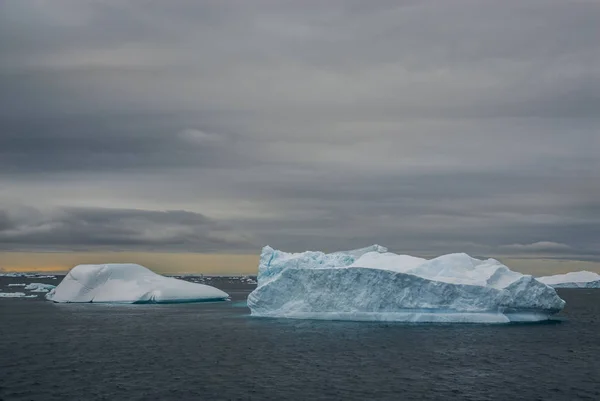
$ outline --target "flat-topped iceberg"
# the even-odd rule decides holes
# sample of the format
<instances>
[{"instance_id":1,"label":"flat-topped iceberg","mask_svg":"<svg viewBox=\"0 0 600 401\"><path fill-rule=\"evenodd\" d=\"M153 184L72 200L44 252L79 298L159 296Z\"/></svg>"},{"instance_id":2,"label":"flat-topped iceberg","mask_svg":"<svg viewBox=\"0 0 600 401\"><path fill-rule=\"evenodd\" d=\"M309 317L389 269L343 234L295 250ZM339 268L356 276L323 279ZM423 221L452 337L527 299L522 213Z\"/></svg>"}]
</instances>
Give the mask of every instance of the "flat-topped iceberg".
<instances>
[{"instance_id":1,"label":"flat-topped iceberg","mask_svg":"<svg viewBox=\"0 0 600 401\"><path fill-rule=\"evenodd\" d=\"M73 267L58 286L45 295L47 299L55 302L104 303L172 303L226 300L230 296L226 293L213 287L159 275L140 265L134 264L107 264L97 265L86 264Z\"/></svg>"},{"instance_id":2,"label":"flat-topped iceberg","mask_svg":"<svg viewBox=\"0 0 600 401\"><path fill-rule=\"evenodd\" d=\"M600 288L600 274L587 271L581 271L577 272L572 272L564 274L560 274L551 276L538 277L537 280L555 288Z\"/></svg>"},{"instance_id":3,"label":"flat-topped iceberg","mask_svg":"<svg viewBox=\"0 0 600 401\"><path fill-rule=\"evenodd\" d=\"M327 254L320 252L287 253L268 247L263 248L259 264L257 288L247 297L252 316L340 320L364 320L418 322L464 322L505 323L515 321L534 321L547 320L566 305L554 289L529 276L512 271L495 259L479 260L462 253L445 255L431 260L410 256L388 253L386 248L375 245L364 249Z\"/></svg>"}]
</instances>

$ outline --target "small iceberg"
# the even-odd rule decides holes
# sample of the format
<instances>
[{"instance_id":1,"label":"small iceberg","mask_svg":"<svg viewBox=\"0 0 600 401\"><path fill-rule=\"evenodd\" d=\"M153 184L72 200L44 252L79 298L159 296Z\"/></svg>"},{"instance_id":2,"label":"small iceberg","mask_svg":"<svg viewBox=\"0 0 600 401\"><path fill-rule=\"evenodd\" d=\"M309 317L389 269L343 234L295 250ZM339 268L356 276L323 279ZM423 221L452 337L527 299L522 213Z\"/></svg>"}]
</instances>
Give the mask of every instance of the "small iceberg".
<instances>
[{"instance_id":1,"label":"small iceberg","mask_svg":"<svg viewBox=\"0 0 600 401\"><path fill-rule=\"evenodd\" d=\"M14 292L4 293L0 292L0 298L34 298L38 296L36 295L28 295L24 293L20 292Z\"/></svg>"},{"instance_id":2,"label":"small iceberg","mask_svg":"<svg viewBox=\"0 0 600 401\"><path fill-rule=\"evenodd\" d=\"M320 252L287 253L268 247L263 248L259 264L257 288L247 297L252 316L267 317L342 320L369 320L380 321L500 323L547 320L564 307L565 303L553 289L530 276L511 271L508 267L493 259L479 260L462 253L445 255L431 260L386 252L386 248L376 245L364 249L327 254Z\"/></svg>"},{"instance_id":3,"label":"small iceberg","mask_svg":"<svg viewBox=\"0 0 600 401\"><path fill-rule=\"evenodd\" d=\"M143 266L135 264L103 264L99 265L86 264L73 267L58 286L46 294L46 299L56 302L101 303L176 303L210 301L222 301L230 299L228 294L214 287L163 276L155 273Z\"/></svg>"},{"instance_id":4,"label":"small iceberg","mask_svg":"<svg viewBox=\"0 0 600 401\"><path fill-rule=\"evenodd\" d=\"M30 283L23 288L26 290L28 290L32 292L44 292L42 293L48 292L56 287L56 286L48 284L40 283Z\"/></svg>"},{"instance_id":5,"label":"small iceberg","mask_svg":"<svg viewBox=\"0 0 600 401\"><path fill-rule=\"evenodd\" d=\"M537 280L555 288L600 288L600 274L588 271L581 271L577 272L570 272L570 273L547 276L537 278Z\"/></svg>"}]
</instances>

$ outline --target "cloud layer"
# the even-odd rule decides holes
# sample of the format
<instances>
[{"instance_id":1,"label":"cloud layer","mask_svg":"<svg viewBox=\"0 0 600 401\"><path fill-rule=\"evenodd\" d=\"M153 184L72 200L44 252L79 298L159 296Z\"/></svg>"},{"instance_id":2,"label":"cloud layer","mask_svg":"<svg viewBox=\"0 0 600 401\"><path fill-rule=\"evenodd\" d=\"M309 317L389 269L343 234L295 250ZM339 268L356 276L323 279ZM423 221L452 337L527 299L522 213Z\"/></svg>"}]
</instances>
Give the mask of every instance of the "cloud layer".
<instances>
[{"instance_id":1,"label":"cloud layer","mask_svg":"<svg viewBox=\"0 0 600 401\"><path fill-rule=\"evenodd\" d=\"M148 2L30 1L6 0L0 17L0 182L0 240L3 250L44 249L147 249L204 252L243 252L266 243L291 250L316 249L331 250L380 242L395 251L430 255L463 250L477 255L509 255L600 260L600 95L600 5L594 1L453 1L330 1L326 2L260 1L228 3L217 1ZM22 214L23 204L35 212Z\"/></svg>"},{"instance_id":2,"label":"cloud layer","mask_svg":"<svg viewBox=\"0 0 600 401\"><path fill-rule=\"evenodd\" d=\"M183 211L148 211L132 209L70 208L41 211L29 208L14 208L9 211L0 211L0 250L96 250L104 248L110 250L146 250L150 251L179 250L202 252L235 251L240 249L249 250L252 246L247 238L224 225L216 222L201 214Z\"/></svg>"}]
</instances>

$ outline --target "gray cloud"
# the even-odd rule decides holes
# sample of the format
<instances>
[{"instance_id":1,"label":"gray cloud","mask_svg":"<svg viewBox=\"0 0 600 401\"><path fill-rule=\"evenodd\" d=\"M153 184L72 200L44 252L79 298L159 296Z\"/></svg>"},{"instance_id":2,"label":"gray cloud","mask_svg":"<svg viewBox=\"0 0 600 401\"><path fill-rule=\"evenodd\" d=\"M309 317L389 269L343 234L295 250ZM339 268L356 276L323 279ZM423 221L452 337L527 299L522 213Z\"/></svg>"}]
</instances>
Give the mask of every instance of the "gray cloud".
<instances>
[{"instance_id":1,"label":"gray cloud","mask_svg":"<svg viewBox=\"0 0 600 401\"><path fill-rule=\"evenodd\" d=\"M231 5L218 1L149 2L145 3L65 1L27 3L7 0L0 15L0 191L0 205L29 205L40 210L63 210L64 215L48 214L9 237L4 228L5 249L45 246L31 228L55 218L59 227L71 227L71 219L88 221L90 211L144 209L150 226L158 227L159 210L185 210L230 225L230 235L248 231L256 241L295 250L311 248L336 249L379 242L395 250L424 254L463 251L484 255L524 255L599 260L600 143L600 44L597 38L600 8L596 1L565 2L556 0L487 2L383 1L330 1L326 2L254 1ZM204 248L184 241L179 234L148 243L143 230L91 220L87 227L98 227L99 235L87 234L85 247L157 246L161 249ZM61 231L62 244L47 242L45 247L68 247L68 228ZM569 245L569 249L526 245L547 242ZM0 216L0 231L9 223Z\"/></svg>"},{"instance_id":2,"label":"gray cloud","mask_svg":"<svg viewBox=\"0 0 600 401\"><path fill-rule=\"evenodd\" d=\"M0 137L0 168L11 173L90 170L95 172L129 169L133 170L140 169L150 170L155 167L171 169L190 166L199 167L240 167L243 163L243 154L236 154L237 139L231 135L210 133L211 140L191 141L180 133L201 132L195 129L178 127L176 122L161 121L157 117L135 116L102 118L92 117L75 117L57 120L47 119L5 122L4 127L5 131Z\"/></svg>"},{"instance_id":3,"label":"gray cloud","mask_svg":"<svg viewBox=\"0 0 600 401\"><path fill-rule=\"evenodd\" d=\"M67 208L46 210L18 207L8 211L0 209L0 249L9 250L35 249L40 250L56 249L63 250L117 249L122 250L174 250L203 252L228 251L251 248L253 244L248 237L235 232L229 227L197 213L176 210L164 211L153 211L128 209L78 208Z\"/></svg>"}]
</instances>

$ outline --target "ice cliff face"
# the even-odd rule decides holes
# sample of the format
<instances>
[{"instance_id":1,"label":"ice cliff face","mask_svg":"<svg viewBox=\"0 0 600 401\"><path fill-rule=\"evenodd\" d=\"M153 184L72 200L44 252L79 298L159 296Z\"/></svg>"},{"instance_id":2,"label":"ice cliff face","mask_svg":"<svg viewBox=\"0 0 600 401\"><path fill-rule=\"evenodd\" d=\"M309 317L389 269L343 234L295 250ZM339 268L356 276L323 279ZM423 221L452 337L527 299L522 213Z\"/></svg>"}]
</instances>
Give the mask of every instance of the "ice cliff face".
<instances>
[{"instance_id":1,"label":"ice cliff face","mask_svg":"<svg viewBox=\"0 0 600 401\"><path fill-rule=\"evenodd\" d=\"M267 247L263 248L259 266L258 287L247 297L252 316L327 319L432 322L484 322L495 323L544 320L564 307L564 301L558 297L554 289L528 276L515 272L493 259L482 261L463 254L449 254L431 260L390 253L383 247L375 246L358 250L328 254L320 252L286 253Z\"/></svg>"},{"instance_id":2,"label":"ice cliff face","mask_svg":"<svg viewBox=\"0 0 600 401\"><path fill-rule=\"evenodd\" d=\"M73 267L57 287L45 295L47 299L56 302L132 303L164 303L210 301L224 300L228 299L228 294L216 288L206 285L193 283L159 275L142 266L135 264L106 264L102 265L80 265Z\"/></svg>"},{"instance_id":3,"label":"ice cliff face","mask_svg":"<svg viewBox=\"0 0 600 401\"><path fill-rule=\"evenodd\" d=\"M587 271L581 271L577 272L572 272L564 274L560 274L551 276L538 277L537 280L555 288L600 288L600 274Z\"/></svg>"}]
</instances>

